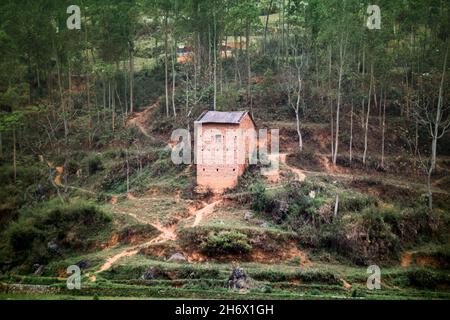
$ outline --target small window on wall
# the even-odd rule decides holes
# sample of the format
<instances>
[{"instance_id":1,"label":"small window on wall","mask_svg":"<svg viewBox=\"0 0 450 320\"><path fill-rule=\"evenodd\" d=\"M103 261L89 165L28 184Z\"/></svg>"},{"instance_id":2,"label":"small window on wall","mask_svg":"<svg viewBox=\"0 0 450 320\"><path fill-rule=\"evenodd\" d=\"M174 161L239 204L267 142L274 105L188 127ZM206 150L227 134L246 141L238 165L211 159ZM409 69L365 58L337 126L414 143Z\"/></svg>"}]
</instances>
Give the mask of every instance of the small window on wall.
<instances>
[{"instance_id":1,"label":"small window on wall","mask_svg":"<svg viewBox=\"0 0 450 320\"><path fill-rule=\"evenodd\" d=\"M216 136L215 134L215 139L216 143L221 143L222 137L222 135L218 134Z\"/></svg>"},{"instance_id":2,"label":"small window on wall","mask_svg":"<svg viewBox=\"0 0 450 320\"><path fill-rule=\"evenodd\" d=\"M235 170L237 169L233 168L233 172L237 171Z\"/></svg>"},{"instance_id":3,"label":"small window on wall","mask_svg":"<svg viewBox=\"0 0 450 320\"><path fill-rule=\"evenodd\" d=\"M205 168L203 168L203 171L205 171Z\"/></svg>"},{"instance_id":4,"label":"small window on wall","mask_svg":"<svg viewBox=\"0 0 450 320\"><path fill-rule=\"evenodd\" d=\"M216 171L218 172L219 170L217 167Z\"/></svg>"}]
</instances>

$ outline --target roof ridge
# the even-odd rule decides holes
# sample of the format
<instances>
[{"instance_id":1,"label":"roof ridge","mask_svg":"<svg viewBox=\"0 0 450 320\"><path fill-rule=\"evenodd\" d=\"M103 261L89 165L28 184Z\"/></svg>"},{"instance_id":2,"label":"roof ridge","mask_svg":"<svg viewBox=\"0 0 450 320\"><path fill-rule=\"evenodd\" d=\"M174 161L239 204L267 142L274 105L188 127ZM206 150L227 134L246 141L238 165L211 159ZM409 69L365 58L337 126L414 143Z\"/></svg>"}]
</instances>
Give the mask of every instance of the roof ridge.
<instances>
[{"instance_id":1,"label":"roof ridge","mask_svg":"<svg viewBox=\"0 0 450 320\"><path fill-rule=\"evenodd\" d=\"M233 111L226 111L208 110L204 110L195 122L200 123L218 123L239 124L246 115L249 114L247 110Z\"/></svg>"}]
</instances>

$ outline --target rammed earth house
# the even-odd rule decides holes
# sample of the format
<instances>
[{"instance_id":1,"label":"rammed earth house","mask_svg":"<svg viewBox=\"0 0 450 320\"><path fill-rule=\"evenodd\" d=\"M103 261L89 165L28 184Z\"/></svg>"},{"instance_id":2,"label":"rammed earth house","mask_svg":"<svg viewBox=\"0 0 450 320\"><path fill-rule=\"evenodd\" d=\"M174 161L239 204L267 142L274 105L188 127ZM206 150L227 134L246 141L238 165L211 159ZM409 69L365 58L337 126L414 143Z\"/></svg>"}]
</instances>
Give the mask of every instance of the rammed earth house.
<instances>
[{"instance_id":1,"label":"rammed earth house","mask_svg":"<svg viewBox=\"0 0 450 320\"><path fill-rule=\"evenodd\" d=\"M256 149L256 126L254 121L248 111L223 112L215 111L204 111L195 122L196 132L196 144L197 184L200 190L210 189L215 192L221 192L228 188L236 186L239 177L244 171L249 162L249 157Z\"/></svg>"}]
</instances>

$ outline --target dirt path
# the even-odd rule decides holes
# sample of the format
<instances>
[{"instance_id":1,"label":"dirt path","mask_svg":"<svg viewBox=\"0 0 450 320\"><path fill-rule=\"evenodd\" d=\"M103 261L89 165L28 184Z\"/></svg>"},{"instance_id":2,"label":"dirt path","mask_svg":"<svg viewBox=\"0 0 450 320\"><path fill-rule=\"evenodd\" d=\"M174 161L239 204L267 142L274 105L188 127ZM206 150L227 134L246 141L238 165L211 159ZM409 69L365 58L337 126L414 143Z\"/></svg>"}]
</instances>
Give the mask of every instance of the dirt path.
<instances>
[{"instance_id":1,"label":"dirt path","mask_svg":"<svg viewBox=\"0 0 450 320\"><path fill-rule=\"evenodd\" d=\"M134 113L126 122L126 126L136 126L145 136L150 138L151 137L147 130L148 124L147 126L148 119L152 112L158 107L158 103L156 103L144 109L143 111Z\"/></svg>"},{"instance_id":2,"label":"dirt path","mask_svg":"<svg viewBox=\"0 0 450 320\"><path fill-rule=\"evenodd\" d=\"M110 269L112 265L122 258L136 255L141 249L147 247L151 245L163 243L170 240L176 240L177 236L175 229L176 229L176 224L169 227L164 227L159 224L150 224L161 232L157 237L151 239L150 241L130 247L126 248L115 255L107 259L106 261L99 269L96 273L99 273Z\"/></svg>"},{"instance_id":3,"label":"dirt path","mask_svg":"<svg viewBox=\"0 0 450 320\"><path fill-rule=\"evenodd\" d=\"M320 171L302 170L288 165L286 159L289 154L285 153L280 153L280 162L284 164L289 170L295 173L299 177L299 181L304 181L307 173L310 176L329 176L334 178L338 178L350 180L357 178L366 178L372 176L369 174L347 173L340 172L336 172L336 169L333 169L331 164L328 158L324 155L319 155L321 161L325 167L325 171ZM381 177L377 176L376 178L379 179L385 184L407 189L427 191L426 184L422 183L407 181L402 181L395 177ZM449 192L437 186L432 186L432 193L449 194Z\"/></svg>"},{"instance_id":4,"label":"dirt path","mask_svg":"<svg viewBox=\"0 0 450 320\"><path fill-rule=\"evenodd\" d=\"M295 174L297 175L297 179L298 181L303 182L306 178L306 176L303 171L297 168L293 167L288 164L287 163L287 158L288 154L286 153L281 153L279 154L280 158L280 162L284 164L283 165Z\"/></svg>"},{"instance_id":5,"label":"dirt path","mask_svg":"<svg viewBox=\"0 0 450 320\"><path fill-rule=\"evenodd\" d=\"M100 273L109 269L118 261L123 258L136 255L140 250L151 245L160 244L169 241L173 241L178 238L177 227L180 222L190 219L194 216L195 218L191 227L195 227L199 225L206 216L212 213L217 205L222 202L222 199L213 198L213 202L205 203L203 208L194 211L187 217L179 220L176 223L169 226L164 226L158 222L152 223L139 217L135 214L130 212L120 212L129 215L141 223L151 225L161 232L160 234L146 242L140 244L125 248L118 253L110 257L106 261L95 273ZM96 278L95 275L91 276L91 280L95 282Z\"/></svg>"},{"instance_id":6,"label":"dirt path","mask_svg":"<svg viewBox=\"0 0 450 320\"><path fill-rule=\"evenodd\" d=\"M113 256L107 259L107 260L99 269L96 273L99 273L107 270L116 262L120 259L124 257L132 256L138 253L139 249L138 250L136 245L135 247L128 248Z\"/></svg>"},{"instance_id":7,"label":"dirt path","mask_svg":"<svg viewBox=\"0 0 450 320\"><path fill-rule=\"evenodd\" d=\"M209 204L205 205L202 209L198 210L194 213L195 217L192 227L194 227L198 226L205 217L213 212L216 206L217 205L223 201L220 199Z\"/></svg>"}]
</instances>

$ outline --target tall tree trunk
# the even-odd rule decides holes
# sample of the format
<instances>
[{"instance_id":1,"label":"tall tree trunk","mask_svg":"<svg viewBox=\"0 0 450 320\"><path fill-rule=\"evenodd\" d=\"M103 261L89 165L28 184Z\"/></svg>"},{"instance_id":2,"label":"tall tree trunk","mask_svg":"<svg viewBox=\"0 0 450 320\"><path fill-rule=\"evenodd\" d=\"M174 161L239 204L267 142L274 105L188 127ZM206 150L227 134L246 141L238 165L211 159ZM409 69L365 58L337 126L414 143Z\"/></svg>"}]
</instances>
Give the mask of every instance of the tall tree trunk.
<instances>
[{"instance_id":1,"label":"tall tree trunk","mask_svg":"<svg viewBox=\"0 0 450 320\"><path fill-rule=\"evenodd\" d=\"M349 150L349 159L350 165L352 162L353 152L352 147L353 149L353 120L354 104L352 99L351 104L350 121L350 133Z\"/></svg>"},{"instance_id":2,"label":"tall tree trunk","mask_svg":"<svg viewBox=\"0 0 450 320\"><path fill-rule=\"evenodd\" d=\"M129 193L130 189L130 180L129 182L130 168L129 163L128 148L126 151L126 184L127 194Z\"/></svg>"},{"instance_id":3,"label":"tall tree trunk","mask_svg":"<svg viewBox=\"0 0 450 320\"><path fill-rule=\"evenodd\" d=\"M300 128L300 122L299 115L301 98L302 88L302 82L300 70L298 64L297 66L297 84L298 86L296 103L294 111L295 111L296 119L296 128L298 136L299 142L298 140L299 146L299 152L303 151L303 143L302 136Z\"/></svg>"},{"instance_id":4,"label":"tall tree trunk","mask_svg":"<svg viewBox=\"0 0 450 320\"><path fill-rule=\"evenodd\" d=\"M172 57L172 96L171 101L172 99L172 107L174 116L176 119L177 114L176 109L176 103L175 99L176 87L176 71L175 66L176 56L176 52L177 44L175 39L174 38L174 43Z\"/></svg>"},{"instance_id":5,"label":"tall tree trunk","mask_svg":"<svg viewBox=\"0 0 450 320\"><path fill-rule=\"evenodd\" d=\"M382 117L382 141L381 160L381 168L384 168L384 164L385 148L385 137L386 119L386 91L384 94L383 108ZM381 105L381 100L380 103Z\"/></svg>"},{"instance_id":6,"label":"tall tree trunk","mask_svg":"<svg viewBox=\"0 0 450 320\"><path fill-rule=\"evenodd\" d=\"M242 85L241 80L238 63L239 52L237 48L234 48L234 55L233 53L234 59L234 73L235 83L237 86L239 82L239 87ZM234 41L235 45L235 47L238 42L238 39L236 35L234 37Z\"/></svg>"},{"instance_id":7,"label":"tall tree trunk","mask_svg":"<svg viewBox=\"0 0 450 320\"><path fill-rule=\"evenodd\" d=\"M66 113L67 113L65 117L66 121L65 122L65 128L67 125L67 133L68 135L68 122L67 118L68 114L73 108L72 86L72 73L70 57L68 59L68 100ZM67 135L65 136L67 139Z\"/></svg>"},{"instance_id":8,"label":"tall tree trunk","mask_svg":"<svg viewBox=\"0 0 450 320\"><path fill-rule=\"evenodd\" d=\"M296 111L295 109L296 123L296 128L298 136L298 139L299 151L302 151L303 149L303 143L302 136L300 128L300 124L299 113L298 108Z\"/></svg>"},{"instance_id":9,"label":"tall tree trunk","mask_svg":"<svg viewBox=\"0 0 450 320\"><path fill-rule=\"evenodd\" d=\"M337 216L339 208L339 194L336 195L334 210L334 215L333 213L335 220L337 217Z\"/></svg>"},{"instance_id":10,"label":"tall tree trunk","mask_svg":"<svg viewBox=\"0 0 450 320\"><path fill-rule=\"evenodd\" d=\"M336 119L335 138L335 142L333 160L333 165L336 165L337 157L338 153L339 137L340 113L341 97L341 92L343 72L345 53L345 49L344 36L341 36L341 38L339 48L340 64L339 66L338 85L337 103L336 110Z\"/></svg>"},{"instance_id":11,"label":"tall tree trunk","mask_svg":"<svg viewBox=\"0 0 450 320\"><path fill-rule=\"evenodd\" d=\"M129 51L129 92L130 102L129 100L130 108L130 113L134 113L134 58L133 49L131 45L130 44ZM167 63L166 66L167 68ZM167 78L167 73L166 76Z\"/></svg>"},{"instance_id":12,"label":"tall tree trunk","mask_svg":"<svg viewBox=\"0 0 450 320\"><path fill-rule=\"evenodd\" d=\"M281 21L280 19L281 25L281 49L283 60L285 62L287 57L286 52L288 50L284 49L286 48L285 35L285 0L281 0L281 11L280 9L281 15Z\"/></svg>"},{"instance_id":13,"label":"tall tree trunk","mask_svg":"<svg viewBox=\"0 0 450 320\"><path fill-rule=\"evenodd\" d=\"M370 81L369 90L368 103L367 107L365 127L364 144L363 162L364 166L366 163L366 159L368 143L368 131L369 125L370 109L373 81L373 64L372 62L371 67Z\"/></svg>"},{"instance_id":14,"label":"tall tree trunk","mask_svg":"<svg viewBox=\"0 0 450 320\"><path fill-rule=\"evenodd\" d=\"M115 107L116 109L115 102L115 98L114 93L116 85L115 81L114 81L112 90L111 95L111 114L112 120L111 118L112 124L112 131L114 134L115 130L115 112L116 114Z\"/></svg>"},{"instance_id":15,"label":"tall tree trunk","mask_svg":"<svg viewBox=\"0 0 450 320\"><path fill-rule=\"evenodd\" d=\"M273 0L270 0L270 2L267 11L265 23L264 32L264 33L263 52L265 53L266 52L267 38L267 34L269 21L270 13L272 8Z\"/></svg>"},{"instance_id":16,"label":"tall tree trunk","mask_svg":"<svg viewBox=\"0 0 450 320\"><path fill-rule=\"evenodd\" d=\"M169 87L168 80L168 13L166 12L164 20L164 24L165 40L164 39L165 45L165 56L164 60L165 64L165 98L166 112L166 116L169 117L169 90L168 85Z\"/></svg>"},{"instance_id":17,"label":"tall tree trunk","mask_svg":"<svg viewBox=\"0 0 450 320\"><path fill-rule=\"evenodd\" d=\"M187 70L186 73L185 97L185 112L187 118L189 114L189 92L190 81L189 74L189 70Z\"/></svg>"},{"instance_id":18,"label":"tall tree trunk","mask_svg":"<svg viewBox=\"0 0 450 320\"><path fill-rule=\"evenodd\" d=\"M212 43L211 36L211 27L209 23L208 26L208 77L209 85L211 85L212 81L212 52L211 47Z\"/></svg>"},{"instance_id":19,"label":"tall tree trunk","mask_svg":"<svg viewBox=\"0 0 450 320\"><path fill-rule=\"evenodd\" d=\"M86 74L86 83L87 97L88 119L88 144L89 150L92 146L92 130L93 126L92 119L91 102L90 81L89 69L87 69ZM85 22L85 59L87 68L88 68L90 63L89 59L88 42L88 36L87 23Z\"/></svg>"},{"instance_id":20,"label":"tall tree trunk","mask_svg":"<svg viewBox=\"0 0 450 320\"><path fill-rule=\"evenodd\" d=\"M418 155L419 141L419 123L418 119L416 119L415 126L415 134L414 151L414 155L416 156Z\"/></svg>"},{"instance_id":21,"label":"tall tree trunk","mask_svg":"<svg viewBox=\"0 0 450 320\"><path fill-rule=\"evenodd\" d=\"M123 63L124 77L124 101L125 111L124 116L127 117L128 115L129 110L128 107L128 84L129 78L128 80L127 73L129 72L126 65L126 64L125 60Z\"/></svg>"},{"instance_id":22,"label":"tall tree trunk","mask_svg":"<svg viewBox=\"0 0 450 320\"><path fill-rule=\"evenodd\" d=\"M363 91L364 85L364 83L366 63L365 46L363 45L362 51L363 49L362 58L362 71L363 81L361 81L361 88ZM362 107L361 120L361 127L364 127L365 117L365 99L363 96L361 107Z\"/></svg>"},{"instance_id":23,"label":"tall tree trunk","mask_svg":"<svg viewBox=\"0 0 450 320\"><path fill-rule=\"evenodd\" d=\"M62 111L62 115L64 127L64 135L66 139L68 135L68 128L66 110L65 105L65 101L63 93L62 81L61 76L61 68L59 60L58 54L56 51L56 63L57 71L58 85L60 100Z\"/></svg>"},{"instance_id":24,"label":"tall tree trunk","mask_svg":"<svg viewBox=\"0 0 450 320\"><path fill-rule=\"evenodd\" d=\"M217 33L216 18L216 14L214 9L213 16L214 29L213 46L213 60L214 58L213 65L213 87L214 91L213 96L213 110L216 110L217 105L217 46Z\"/></svg>"},{"instance_id":25,"label":"tall tree trunk","mask_svg":"<svg viewBox=\"0 0 450 320\"><path fill-rule=\"evenodd\" d=\"M198 80L200 74L201 76L201 65L200 58L201 60L200 40L200 35L201 34L197 33L196 41L197 43L197 47L196 51L197 51L194 57L193 63L194 69L193 87L192 94L193 100L193 104L196 104L197 100L197 96Z\"/></svg>"},{"instance_id":26,"label":"tall tree trunk","mask_svg":"<svg viewBox=\"0 0 450 320\"><path fill-rule=\"evenodd\" d=\"M443 67L441 80L439 88L438 99L436 114L435 120L429 120L430 124L430 128L432 139L432 147L430 159L430 165L427 172L427 181L429 209L432 210L433 208L433 197L431 179L433 172L436 168L437 150L437 143L438 139L444 135L446 131L447 125L443 128L441 133L439 133L439 129L442 124L443 93L445 75L447 63L448 53L449 47L447 46L446 54L445 54Z\"/></svg>"},{"instance_id":27,"label":"tall tree trunk","mask_svg":"<svg viewBox=\"0 0 450 320\"><path fill-rule=\"evenodd\" d=\"M93 122L92 117L91 102L90 83L90 79L89 72L87 72L86 75L87 98L88 118L88 145L90 149L92 146L92 136Z\"/></svg>"},{"instance_id":28,"label":"tall tree trunk","mask_svg":"<svg viewBox=\"0 0 450 320\"><path fill-rule=\"evenodd\" d=\"M432 171L433 171L430 166L430 169L428 170L427 177L428 201L428 205L430 210L434 209L433 208L433 197L431 181Z\"/></svg>"},{"instance_id":29,"label":"tall tree trunk","mask_svg":"<svg viewBox=\"0 0 450 320\"><path fill-rule=\"evenodd\" d=\"M2 137L2 133L0 130L0 160L2 160L3 156L3 142Z\"/></svg>"},{"instance_id":30,"label":"tall tree trunk","mask_svg":"<svg viewBox=\"0 0 450 320\"><path fill-rule=\"evenodd\" d=\"M250 23L251 22L247 21L246 26L246 32L245 30L246 36L246 51L247 79L247 102L249 102L251 115L253 116L252 96L251 95L251 72L250 51Z\"/></svg>"},{"instance_id":31,"label":"tall tree trunk","mask_svg":"<svg viewBox=\"0 0 450 320\"><path fill-rule=\"evenodd\" d=\"M106 110L106 81L105 76L102 77L102 81L103 97L103 111Z\"/></svg>"},{"instance_id":32,"label":"tall tree trunk","mask_svg":"<svg viewBox=\"0 0 450 320\"><path fill-rule=\"evenodd\" d=\"M110 111L112 108L111 109L112 104L111 93L111 81L112 80L108 79L108 110L106 110L106 111ZM105 111L105 116L104 114L105 120L106 118L106 113Z\"/></svg>"},{"instance_id":33,"label":"tall tree trunk","mask_svg":"<svg viewBox=\"0 0 450 320\"><path fill-rule=\"evenodd\" d=\"M442 134L439 134L439 129L442 123L443 103L443 96L444 82L447 63L448 53L449 47L447 46L446 54L445 54L441 80L439 90L438 96L438 100L436 114L432 136L432 142L431 165L431 170L436 170L437 146L437 140L443 136L445 132L445 127L442 131Z\"/></svg>"},{"instance_id":34,"label":"tall tree trunk","mask_svg":"<svg viewBox=\"0 0 450 320\"><path fill-rule=\"evenodd\" d=\"M331 148L331 158L333 158L334 152L334 119L333 102L333 98L331 94L331 85L332 81L331 77L332 73L332 48L330 44L328 47L329 55L328 63L329 61L328 68L328 87L329 97L330 117L330 128L331 138L330 137L331 144L330 142Z\"/></svg>"},{"instance_id":35,"label":"tall tree trunk","mask_svg":"<svg viewBox=\"0 0 450 320\"><path fill-rule=\"evenodd\" d=\"M13 167L14 179L14 183L16 183L17 178L17 174L16 157L16 130L17 129L13 128Z\"/></svg>"}]
</instances>

